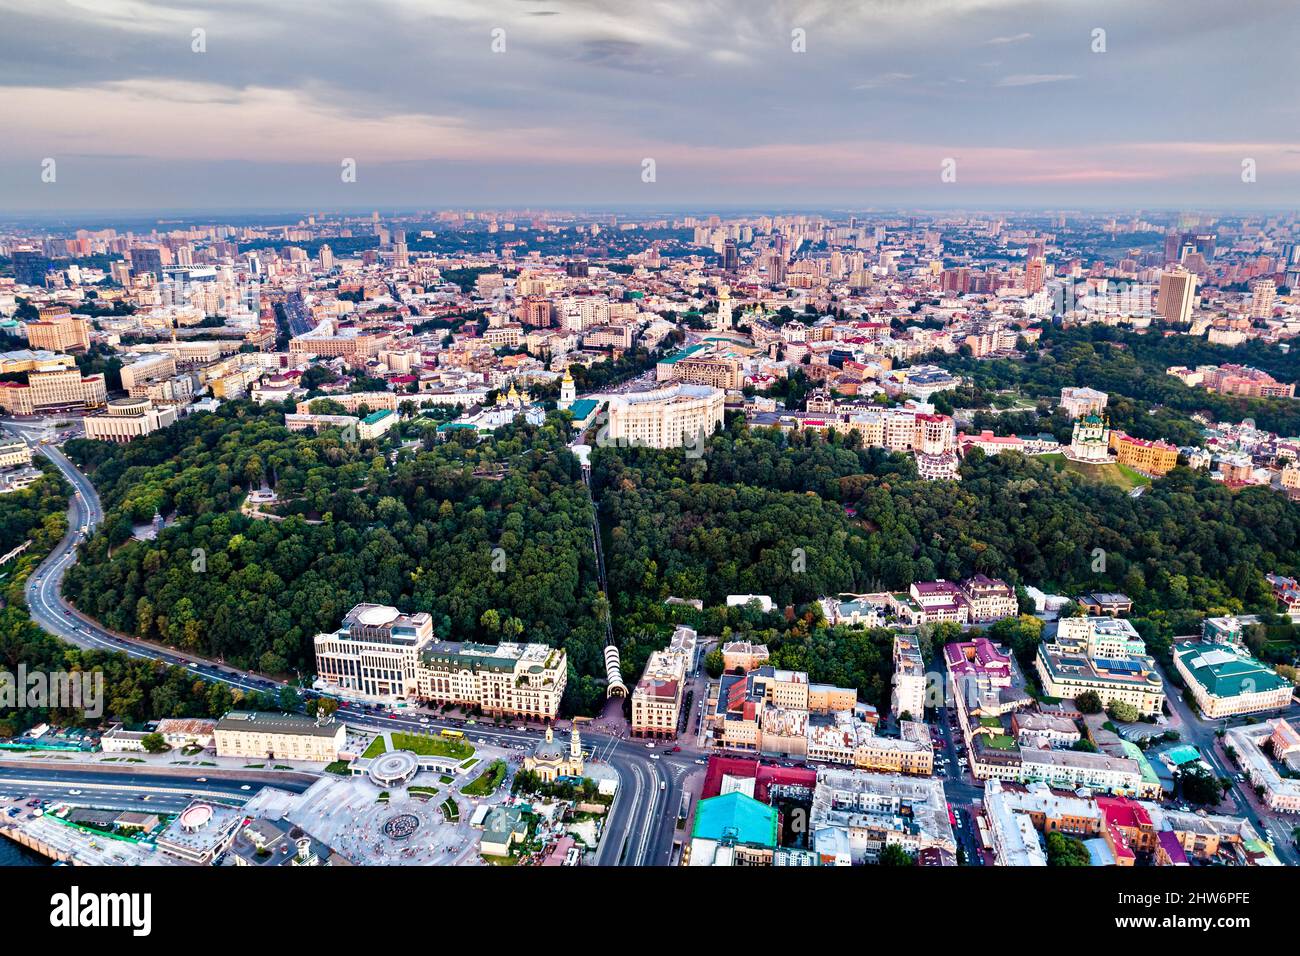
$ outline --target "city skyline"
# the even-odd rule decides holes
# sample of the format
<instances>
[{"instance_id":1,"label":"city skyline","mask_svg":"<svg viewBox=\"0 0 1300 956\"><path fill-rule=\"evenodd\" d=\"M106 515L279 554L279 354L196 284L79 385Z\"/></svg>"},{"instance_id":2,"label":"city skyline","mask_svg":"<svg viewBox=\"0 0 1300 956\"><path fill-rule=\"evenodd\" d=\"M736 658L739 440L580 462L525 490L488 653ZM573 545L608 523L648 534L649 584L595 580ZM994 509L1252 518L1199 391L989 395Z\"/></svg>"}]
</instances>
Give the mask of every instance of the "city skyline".
<instances>
[{"instance_id":1,"label":"city skyline","mask_svg":"<svg viewBox=\"0 0 1300 956\"><path fill-rule=\"evenodd\" d=\"M251 4L179 6L142 0L44 5L3 0L0 79L5 88L9 147L0 158L0 207L14 213L84 210L189 210L454 206L867 207L1240 207L1286 206L1300 196L1300 139L1289 134L1298 108L1276 95L1297 79L1284 2L1246 0L1229 23L1213 3L1155 4L1137 11L1109 1L1082 8L1051 0L961 0L839 5L807 3L629 5L555 2L376 2L359 23L344 4L322 4L308 14ZM1234 59L1228 83L1209 63L1248 42L1252 57ZM355 182L340 174L344 160L355 160ZM654 160L654 181L644 181L645 160ZM54 182L41 179L52 158Z\"/></svg>"}]
</instances>

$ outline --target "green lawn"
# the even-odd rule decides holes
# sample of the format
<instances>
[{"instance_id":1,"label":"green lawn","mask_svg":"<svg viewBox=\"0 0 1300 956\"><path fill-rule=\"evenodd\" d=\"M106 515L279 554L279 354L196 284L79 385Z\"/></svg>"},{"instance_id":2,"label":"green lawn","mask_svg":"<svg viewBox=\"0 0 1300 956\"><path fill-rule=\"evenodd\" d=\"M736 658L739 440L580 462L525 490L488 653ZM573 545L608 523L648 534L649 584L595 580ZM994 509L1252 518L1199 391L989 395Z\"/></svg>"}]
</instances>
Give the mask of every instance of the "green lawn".
<instances>
[{"instance_id":1,"label":"green lawn","mask_svg":"<svg viewBox=\"0 0 1300 956\"><path fill-rule=\"evenodd\" d=\"M1134 469L1116 462L1102 463L1086 463L1069 460L1061 452L1040 456L1041 460L1049 462L1056 471L1070 471L1097 483L1114 485L1121 490L1127 492L1140 485L1151 485L1151 480Z\"/></svg>"},{"instance_id":2,"label":"green lawn","mask_svg":"<svg viewBox=\"0 0 1300 956\"><path fill-rule=\"evenodd\" d=\"M441 809L448 822L456 823L459 819L459 810L457 805L453 799L449 797L441 806Z\"/></svg>"},{"instance_id":3,"label":"green lawn","mask_svg":"<svg viewBox=\"0 0 1300 956\"><path fill-rule=\"evenodd\" d=\"M386 752L386 745L383 736L381 735L375 737L364 752L362 756L365 758L371 758L376 757Z\"/></svg>"},{"instance_id":4,"label":"green lawn","mask_svg":"<svg viewBox=\"0 0 1300 956\"><path fill-rule=\"evenodd\" d=\"M1010 736L1004 735L989 735L987 738L988 745L994 749L1001 750L1012 750L1015 746L1015 742Z\"/></svg>"},{"instance_id":5,"label":"green lawn","mask_svg":"<svg viewBox=\"0 0 1300 956\"><path fill-rule=\"evenodd\" d=\"M473 756L474 748L461 740L445 738L438 736L394 732L390 736L395 749L408 750L419 755L446 757L450 759L463 760Z\"/></svg>"},{"instance_id":6,"label":"green lawn","mask_svg":"<svg viewBox=\"0 0 1300 956\"><path fill-rule=\"evenodd\" d=\"M462 788L461 792L466 795L473 796L487 796L494 792L504 781L508 769L506 763L500 760L494 760L474 781Z\"/></svg>"}]
</instances>

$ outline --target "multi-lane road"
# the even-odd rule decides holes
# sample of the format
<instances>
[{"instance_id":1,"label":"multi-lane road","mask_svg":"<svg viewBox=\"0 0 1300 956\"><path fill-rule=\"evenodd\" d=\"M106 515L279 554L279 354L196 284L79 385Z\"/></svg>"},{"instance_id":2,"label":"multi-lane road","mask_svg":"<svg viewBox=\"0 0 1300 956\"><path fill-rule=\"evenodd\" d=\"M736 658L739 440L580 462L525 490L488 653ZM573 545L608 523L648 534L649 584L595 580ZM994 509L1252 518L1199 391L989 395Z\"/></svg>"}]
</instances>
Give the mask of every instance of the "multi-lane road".
<instances>
[{"instance_id":1,"label":"multi-lane road","mask_svg":"<svg viewBox=\"0 0 1300 956\"><path fill-rule=\"evenodd\" d=\"M56 446L39 442L46 429L44 423L0 421L0 425L52 461L73 487L68 534L29 578L27 595L31 616L44 630L78 647L117 652L187 668L201 679L225 683L249 692L280 693L287 685L270 678L111 631L68 604L61 594L62 577L77 559L78 547L103 519L103 510L94 486ZM677 810L681 803L684 778L694 769L694 752L671 755L649 750L642 743L594 732L581 734L589 750L618 773L619 789L597 857L598 865L665 865L670 857ZM387 714L345 706L338 713L350 726L370 730L434 731L452 725L427 711ZM480 724L468 735L508 749L534 746L542 732L540 727L505 729Z\"/></svg>"}]
</instances>

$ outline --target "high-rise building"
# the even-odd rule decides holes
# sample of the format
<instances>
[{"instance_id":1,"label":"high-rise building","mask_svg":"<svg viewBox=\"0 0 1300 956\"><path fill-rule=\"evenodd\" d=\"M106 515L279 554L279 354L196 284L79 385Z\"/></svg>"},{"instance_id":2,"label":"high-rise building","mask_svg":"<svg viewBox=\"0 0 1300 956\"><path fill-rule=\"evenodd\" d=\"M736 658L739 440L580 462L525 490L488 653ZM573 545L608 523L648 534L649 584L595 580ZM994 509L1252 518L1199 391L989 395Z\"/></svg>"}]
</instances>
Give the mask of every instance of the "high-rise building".
<instances>
[{"instance_id":1,"label":"high-rise building","mask_svg":"<svg viewBox=\"0 0 1300 956\"><path fill-rule=\"evenodd\" d=\"M31 249L17 249L12 253L13 267L16 282L24 285L41 286L45 284L45 275L51 265L50 261L42 251Z\"/></svg>"},{"instance_id":2,"label":"high-rise building","mask_svg":"<svg viewBox=\"0 0 1300 956\"><path fill-rule=\"evenodd\" d=\"M1190 324L1197 280L1197 276L1180 267L1177 267L1161 274L1156 307L1156 312L1167 321L1176 324Z\"/></svg>"},{"instance_id":3,"label":"high-rise building","mask_svg":"<svg viewBox=\"0 0 1300 956\"><path fill-rule=\"evenodd\" d=\"M160 279L162 275L162 263L161 250L156 247L135 247L130 250L133 274L139 275L150 272Z\"/></svg>"},{"instance_id":4,"label":"high-rise building","mask_svg":"<svg viewBox=\"0 0 1300 956\"><path fill-rule=\"evenodd\" d=\"M739 268L738 249L736 240L732 239L727 239L724 244L722 268L729 273L735 273Z\"/></svg>"},{"instance_id":5,"label":"high-rise building","mask_svg":"<svg viewBox=\"0 0 1300 956\"><path fill-rule=\"evenodd\" d=\"M1267 318L1272 315L1276 294L1276 285L1273 279L1267 278L1260 278L1251 283L1251 290L1252 294L1250 312L1251 318Z\"/></svg>"},{"instance_id":6,"label":"high-rise building","mask_svg":"<svg viewBox=\"0 0 1300 956\"><path fill-rule=\"evenodd\" d=\"M1027 294L1031 295L1038 292L1045 286L1046 268L1045 260L1039 256L1029 260L1026 266L1025 275L1025 289Z\"/></svg>"}]
</instances>

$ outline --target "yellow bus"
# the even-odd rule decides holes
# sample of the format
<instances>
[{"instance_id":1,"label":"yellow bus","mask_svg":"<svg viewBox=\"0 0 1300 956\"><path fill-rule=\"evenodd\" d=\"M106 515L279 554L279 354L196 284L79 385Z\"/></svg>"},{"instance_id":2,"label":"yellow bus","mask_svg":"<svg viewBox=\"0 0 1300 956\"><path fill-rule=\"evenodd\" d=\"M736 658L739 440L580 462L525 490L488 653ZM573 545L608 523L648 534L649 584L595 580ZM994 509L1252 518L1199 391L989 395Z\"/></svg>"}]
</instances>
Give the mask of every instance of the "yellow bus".
<instances>
[{"instance_id":1,"label":"yellow bus","mask_svg":"<svg viewBox=\"0 0 1300 956\"><path fill-rule=\"evenodd\" d=\"M440 733L442 737L451 738L463 738L464 734L462 731L450 729L443 729Z\"/></svg>"}]
</instances>

